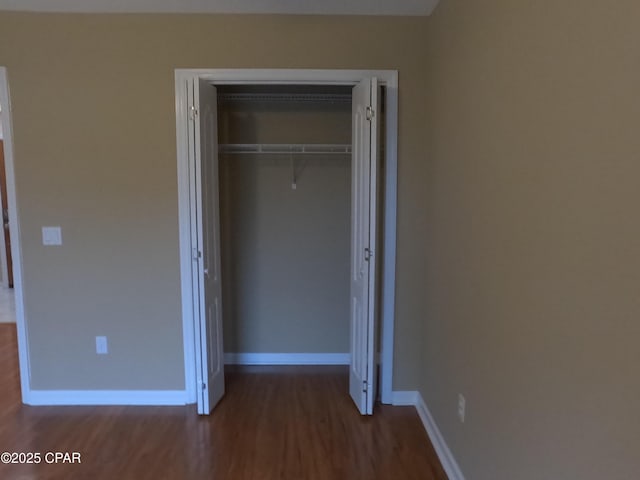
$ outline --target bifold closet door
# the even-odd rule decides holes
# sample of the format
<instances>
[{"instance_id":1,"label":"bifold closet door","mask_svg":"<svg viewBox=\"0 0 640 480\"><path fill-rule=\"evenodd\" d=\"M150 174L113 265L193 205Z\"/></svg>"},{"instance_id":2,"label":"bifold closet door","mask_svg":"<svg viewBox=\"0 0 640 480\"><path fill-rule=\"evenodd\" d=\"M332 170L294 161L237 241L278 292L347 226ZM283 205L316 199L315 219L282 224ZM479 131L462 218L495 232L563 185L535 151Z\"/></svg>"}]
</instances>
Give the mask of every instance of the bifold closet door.
<instances>
[{"instance_id":1,"label":"bifold closet door","mask_svg":"<svg viewBox=\"0 0 640 480\"><path fill-rule=\"evenodd\" d=\"M352 178L351 201L351 244L350 293L351 306L350 371L350 394L361 414L372 414L376 391L377 375L375 361L376 329L376 267L377 259L376 242L378 154L378 115L380 111L380 98L377 78L363 80L353 88L352 99Z\"/></svg>"},{"instance_id":2,"label":"bifold closet door","mask_svg":"<svg viewBox=\"0 0 640 480\"><path fill-rule=\"evenodd\" d=\"M194 312L196 316L196 342L197 405L199 414L209 414L224 394L224 380L220 249L219 190L218 148L217 135L217 95L215 87L202 80L195 79L192 88L191 131L189 136L193 143L193 147L190 151L194 157L192 202L195 207L195 218L192 218L192 237L195 241L193 252Z\"/></svg>"}]
</instances>

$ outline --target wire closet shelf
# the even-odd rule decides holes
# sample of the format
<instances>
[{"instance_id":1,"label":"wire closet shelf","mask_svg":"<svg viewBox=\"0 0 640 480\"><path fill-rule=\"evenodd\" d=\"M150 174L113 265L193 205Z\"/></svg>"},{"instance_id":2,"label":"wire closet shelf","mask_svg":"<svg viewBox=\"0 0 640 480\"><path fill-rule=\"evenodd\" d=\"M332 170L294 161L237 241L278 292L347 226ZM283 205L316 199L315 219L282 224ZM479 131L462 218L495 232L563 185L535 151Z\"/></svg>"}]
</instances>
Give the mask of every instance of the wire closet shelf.
<instances>
[{"instance_id":1,"label":"wire closet shelf","mask_svg":"<svg viewBox=\"0 0 640 480\"><path fill-rule=\"evenodd\" d=\"M219 144L219 153L226 154L326 154L350 154L352 149L350 144Z\"/></svg>"}]
</instances>

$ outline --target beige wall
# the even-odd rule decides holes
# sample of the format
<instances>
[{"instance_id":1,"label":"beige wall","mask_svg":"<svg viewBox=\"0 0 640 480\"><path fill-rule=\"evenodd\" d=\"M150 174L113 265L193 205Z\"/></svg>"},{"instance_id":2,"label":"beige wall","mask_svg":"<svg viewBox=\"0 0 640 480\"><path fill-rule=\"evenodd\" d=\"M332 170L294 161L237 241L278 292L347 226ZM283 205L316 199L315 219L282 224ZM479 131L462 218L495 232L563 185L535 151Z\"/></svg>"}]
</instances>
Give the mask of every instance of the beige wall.
<instances>
[{"instance_id":1,"label":"beige wall","mask_svg":"<svg viewBox=\"0 0 640 480\"><path fill-rule=\"evenodd\" d=\"M639 2L628 0L613 3L568 1L560 2L444 0L427 23L427 101L428 123L423 126L426 169L424 173L427 268L426 284L419 289L426 298L422 392L468 480L637 479L640 471L640 374L640 295L640 229L638 219L640 164L640 119ZM466 394L468 419L461 425L456 418L457 393Z\"/></svg>"},{"instance_id":2,"label":"beige wall","mask_svg":"<svg viewBox=\"0 0 640 480\"><path fill-rule=\"evenodd\" d=\"M344 353L349 351L349 291L351 155L276 155L222 155L220 163L224 326L224 348L226 352ZM219 105L219 138L222 143L286 143L351 144L351 103L281 102L243 102ZM295 165L297 189L292 189L292 160Z\"/></svg>"},{"instance_id":3,"label":"beige wall","mask_svg":"<svg viewBox=\"0 0 640 480\"><path fill-rule=\"evenodd\" d=\"M425 18L237 16L49 15L0 13L0 64L8 67L14 109L16 176L23 250L26 315L28 324L33 387L43 389L179 389L184 385L179 282L174 91L174 69L191 67L220 68L357 68L399 69L400 81L399 185L396 347L394 388L413 389L419 378L422 259L422 176L424 123L424 64L416 54L423 45ZM41 247L41 225L62 225L64 246L56 248ZM95 356L95 335L109 336L111 355Z\"/></svg>"}]
</instances>

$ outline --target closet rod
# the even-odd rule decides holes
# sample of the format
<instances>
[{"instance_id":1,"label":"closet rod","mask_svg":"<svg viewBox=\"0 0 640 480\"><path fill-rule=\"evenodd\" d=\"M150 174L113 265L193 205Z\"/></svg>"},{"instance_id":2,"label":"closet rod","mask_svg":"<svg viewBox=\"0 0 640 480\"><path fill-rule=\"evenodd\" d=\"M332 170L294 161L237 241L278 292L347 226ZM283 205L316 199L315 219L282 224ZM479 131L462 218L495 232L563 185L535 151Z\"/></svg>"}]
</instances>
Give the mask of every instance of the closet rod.
<instances>
[{"instance_id":1,"label":"closet rod","mask_svg":"<svg viewBox=\"0 0 640 480\"><path fill-rule=\"evenodd\" d=\"M350 104L352 100L351 93L345 94L323 94L295 93L286 94L278 93L218 93L218 100L222 102L236 102L240 101L261 102L300 102L323 103L343 103Z\"/></svg>"},{"instance_id":2,"label":"closet rod","mask_svg":"<svg viewBox=\"0 0 640 480\"><path fill-rule=\"evenodd\" d=\"M351 154L351 144L219 144L219 152L226 154Z\"/></svg>"}]
</instances>

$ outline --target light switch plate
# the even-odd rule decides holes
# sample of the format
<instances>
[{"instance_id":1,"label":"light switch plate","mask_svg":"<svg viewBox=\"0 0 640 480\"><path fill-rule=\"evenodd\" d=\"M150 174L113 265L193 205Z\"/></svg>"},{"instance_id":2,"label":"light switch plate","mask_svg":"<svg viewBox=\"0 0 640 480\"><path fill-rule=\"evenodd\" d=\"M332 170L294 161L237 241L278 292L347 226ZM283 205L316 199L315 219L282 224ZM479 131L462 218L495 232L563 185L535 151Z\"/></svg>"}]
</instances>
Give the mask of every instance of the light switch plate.
<instances>
[{"instance_id":1,"label":"light switch plate","mask_svg":"<svg viewBox=\"0 0 640 480\"><path fill-rule=\"evenodd\" d=\"M42 227L42 237L43 245L50 246L57 246L62 245L61 227L57 226L53 226L51 227Z\"/></svg>"}]
</instances>

